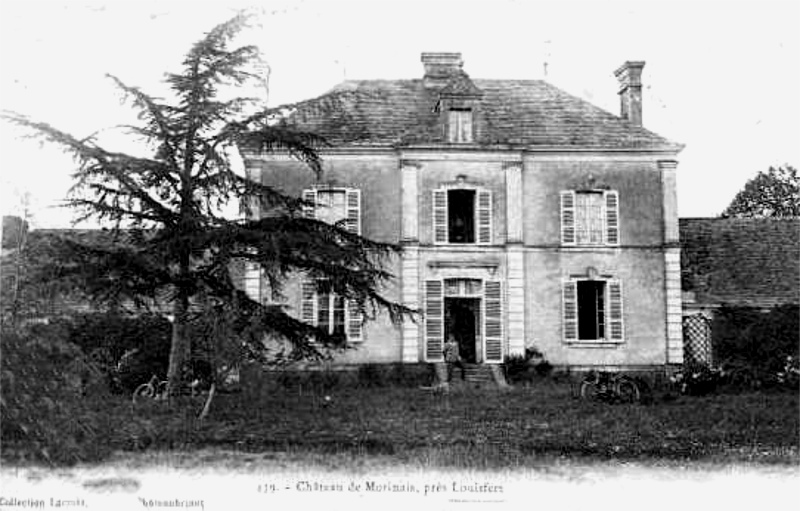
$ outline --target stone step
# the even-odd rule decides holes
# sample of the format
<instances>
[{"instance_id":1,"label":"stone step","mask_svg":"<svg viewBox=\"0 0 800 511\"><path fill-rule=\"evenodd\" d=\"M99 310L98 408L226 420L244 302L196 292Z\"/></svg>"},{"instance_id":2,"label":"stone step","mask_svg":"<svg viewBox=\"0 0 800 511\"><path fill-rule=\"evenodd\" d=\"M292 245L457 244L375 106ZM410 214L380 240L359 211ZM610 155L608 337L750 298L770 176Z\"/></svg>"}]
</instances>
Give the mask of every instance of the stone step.
<instances>
[{"instance_id":1,"label":"stone step","mask_svg":"<svg viewBox=\"0 0 800 511\"><path fill-rule=\"evenodd\" d=\"M497 386L503 387L507 386L502 370L501 366L486 364L464 364L464 379L461 381L461 371L457 368L454 369L452 385ZM442 381L446 376L446 364L441 364L440 368Z\"/></svg>"}]
</instances>

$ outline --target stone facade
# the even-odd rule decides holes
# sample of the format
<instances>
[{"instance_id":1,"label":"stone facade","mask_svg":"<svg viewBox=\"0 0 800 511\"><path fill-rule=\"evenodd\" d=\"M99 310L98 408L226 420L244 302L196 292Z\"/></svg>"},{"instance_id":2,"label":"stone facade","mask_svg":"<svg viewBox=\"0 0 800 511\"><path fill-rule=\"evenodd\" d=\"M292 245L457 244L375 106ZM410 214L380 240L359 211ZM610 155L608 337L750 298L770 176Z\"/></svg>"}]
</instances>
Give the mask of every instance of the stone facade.
<instances>
[{"instance_id":1,"label":"stone facade","mask_svg":"<svg viewBox=\"0 0 800 511\"><path fill-rule=\"evenodd\" d=\"M453 333L471 363L499 363L534 346L554 365L641 368L681 362L680 258L675 197L675 158L681 147L639 127L642 101L623 101L625 118L614 116L540 81L469 80L456 54L423 54L423 63L436 74L419 80L348 82L337 88L350 94L344 106L349 122L328 122L330 115L296 113L291 120L336 142L322 153L325 170L320 178L286 155L242 150L249 176L298 197L311 191L357 190L360 233L369 238L403 245L404 251L390 269L396 277L385 295L423 312L418 321L395 326L385 316L363 324L357 339L358 349L341 354L340 363L439 361L445 336ZM301 318L304 306L318 313L302 290L302 278L286 288L288 305ZM366 135L353 142L341 135L342 125ZM248 292L258 293L258 272L248 273ZM380 94L351 95L359 89Z\"/></svg>"}]
</instances>

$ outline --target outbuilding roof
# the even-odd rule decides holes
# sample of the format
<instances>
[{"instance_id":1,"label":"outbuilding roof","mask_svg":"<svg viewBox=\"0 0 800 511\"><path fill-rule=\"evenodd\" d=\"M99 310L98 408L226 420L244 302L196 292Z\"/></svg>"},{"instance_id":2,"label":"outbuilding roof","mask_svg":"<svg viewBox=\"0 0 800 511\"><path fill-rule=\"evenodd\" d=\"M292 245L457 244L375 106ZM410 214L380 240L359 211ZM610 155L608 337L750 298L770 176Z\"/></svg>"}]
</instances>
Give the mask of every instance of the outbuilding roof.
<instances>
[{"instance_id":1,"label":"outbuilding roof","mask_svg":"<svg viewBox=\"0 0 800 511\"><path fill-rule=\"evenodd\" d=\"M694 293L694 301L699 304L768 307L783 304L800 304L800 218L684 218L679 221L682 250L681 259L683 292Z\"/></svg>"}]
</instances>

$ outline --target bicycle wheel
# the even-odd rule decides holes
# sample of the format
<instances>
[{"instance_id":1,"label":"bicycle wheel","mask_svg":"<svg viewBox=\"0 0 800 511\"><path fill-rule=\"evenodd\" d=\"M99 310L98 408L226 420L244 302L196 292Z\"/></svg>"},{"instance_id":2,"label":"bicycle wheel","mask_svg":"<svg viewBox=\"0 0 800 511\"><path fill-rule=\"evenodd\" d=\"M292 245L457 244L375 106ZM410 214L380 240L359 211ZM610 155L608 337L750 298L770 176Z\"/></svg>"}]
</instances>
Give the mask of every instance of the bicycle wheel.
<instances>
[{"instance_id":1,"label":"bicycle wheel","mask_svg":"<svg viewBox=\"0 0 800 511\"><path fill-rule=\"evenodd\" d=\"M132 402L135 404L143 402L143 400L148 399L152 399L155 395L155 390L153 386L149 383L145 383L140 385L136 388L132 394Z\"/></svg>"},{"instance_id":2,"label":"bicycle wheel","mask_svg":"<svg viewBox=\"0 0 800 511\"><path fill-rule=\"evenodd\" d=\"M581 383L580 390L580 395L581 399L591 401L596 401L600 399L600 389L598 384L594 381L585 380Z\"/></svg>"},{"instance_id":3,"label":"bicycle wheel","mask_svg":"<svg viewBox=\"0 0 800 511\"><path fill-rule=\"evenodd\" d=\"M620 378L616 384L616 395L620 402L625 403L638 403L641 397L641 394L637 384L631 378Z\"/></svg>"}]
</instances>

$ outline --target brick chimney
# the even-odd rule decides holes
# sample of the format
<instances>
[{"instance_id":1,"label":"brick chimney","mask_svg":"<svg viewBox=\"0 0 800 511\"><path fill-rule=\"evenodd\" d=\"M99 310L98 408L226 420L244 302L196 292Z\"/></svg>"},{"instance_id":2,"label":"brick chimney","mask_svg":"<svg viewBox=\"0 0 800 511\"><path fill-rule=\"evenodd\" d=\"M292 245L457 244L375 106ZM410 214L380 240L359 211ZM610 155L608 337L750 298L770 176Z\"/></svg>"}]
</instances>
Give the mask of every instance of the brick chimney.
<instances>
[{"instance_id":1,"label":"brick chimney","mask_svg":"<svg viewBox=\"0 0 800 511\"><path fill-rule=\"evenodd\" d=\"M421 54L421 61L424 67L424 76L423 78L425 87L440 87L446 85L451 77L461 72L463 64L461 53L433 52L425 52Z\"/></svg>"},{"instance_id":2,"label":"brick chimney","mask_svg":"<svg viewBox=\"0 0 800 511\"><path fill-rule=\"evenodd\" d=\"M615 75L620 83L620 88L619 93L620 97L621 111L620 116L636 126L642 126L642 94L641 75L645 62L643 61L627 61L615 71Z\"/></svg>"}]
</instances>

